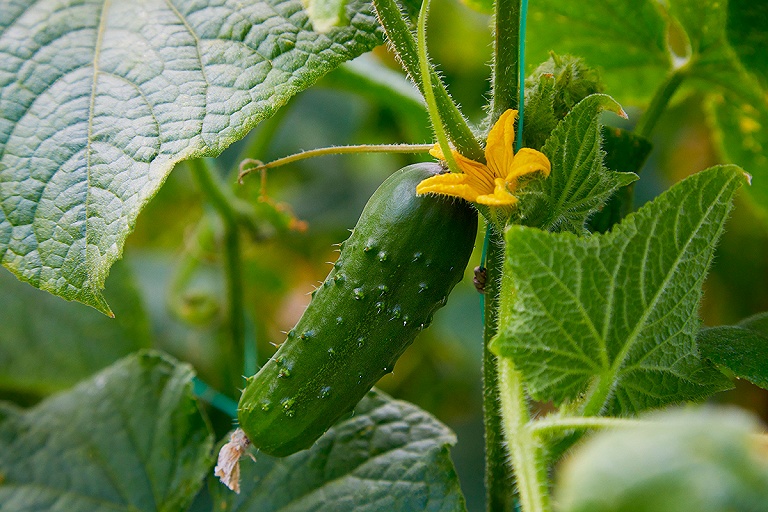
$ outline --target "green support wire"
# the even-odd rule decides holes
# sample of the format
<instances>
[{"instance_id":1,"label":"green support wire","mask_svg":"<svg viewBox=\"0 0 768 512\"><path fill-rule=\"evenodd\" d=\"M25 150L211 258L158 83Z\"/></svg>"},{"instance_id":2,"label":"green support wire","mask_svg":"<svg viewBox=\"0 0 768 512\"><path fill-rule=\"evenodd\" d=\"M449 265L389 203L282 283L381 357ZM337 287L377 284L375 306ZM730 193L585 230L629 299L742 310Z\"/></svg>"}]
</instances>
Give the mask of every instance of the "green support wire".
<instances>
[{"instance_id":1,"label":"green support wire","mask_svg":"<svg viewBox=\"0 0 768 512\"><path fill-rule=\"evenodd\" d=\"M518 53L518 67L519 73L518 117L515 142L515 152L517 152L522 148L524 113L524 99L525 87L524 83L525 75L525 53L526 25L528 6L528 0L521 0L521 6ZM492 228L489 223L486 228L481 256L480 268L485 268L487 259L487 254L490 237L490 231ZM485 311L485 304L484 295L480 294L480 301L481 310Z\"/></svg>"}]
</instances>

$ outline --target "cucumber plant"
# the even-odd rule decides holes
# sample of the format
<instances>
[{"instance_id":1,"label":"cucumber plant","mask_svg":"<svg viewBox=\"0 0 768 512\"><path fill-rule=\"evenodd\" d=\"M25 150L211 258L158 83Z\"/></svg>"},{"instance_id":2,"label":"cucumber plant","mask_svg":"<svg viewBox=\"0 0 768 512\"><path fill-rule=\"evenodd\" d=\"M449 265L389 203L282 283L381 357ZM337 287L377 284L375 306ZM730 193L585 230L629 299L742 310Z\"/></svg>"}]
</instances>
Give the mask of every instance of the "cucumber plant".
<instances>
[{"instance_id":1,"label":"cucumber plant","mask_svg":"<svg viewBox=\"0 0 768 512\"><path fill-rule=\"evenodd\" d=\"M420 163L403 168L384 181L367 203L350 237L341 244L341 252L329 275L313 293L309 306L279 349L257 374L249 378L238 407L239 425L254 446L266 454L285 456L309 447L342 416L351 410L383 375L393 371L395 362L420 332L430 324L435 311L445 304L449 293L462 277L473 249L477 226L477 214L468 202L430 195L417 196L416 187L421 181L444 171L438 163Z\"/></svg>"},{"instance_id":2,"label":"cucumber plant","mask_svg":"<svg viewBox=\"0 0 768 512\"><path fill-rule=\"evenodd\" d=\"M0 276L0 396L14 403L0 405L0 511L90 512L97 509L229 511L479 510L482 490L457 476L481 472L465 459L454 469L449 449L457 437L424 411L369 388L394 365L463 275L481 217L487 234L474 280L483 312L482 365L468 366L472 306L450 320L462 343L449 356L470 378L431 380L429 398L451 396L433 409L441 415L479 410L480 392L472 403L471 368L482 378L485 475L485 505L491 512L694 512L730 510L764 512L768 501L768 436L757 418L722 407L674 406L702 401L742 380L735 401L767 414L762 388L768 388L768 313L768 264L765 222L768 217L768 60L768 3L742 0L533 0L527 24L528 0L463 0L467 8L493 12L493 17L450 15L441 19L444 36L430 39L452 53L444 71L466 108L456 105L427 53L427 0L308 0L85 2L0 0L0 263L11 272ZM361 93L374 109L360 109L345 95L326 101L350 110L324 109L341 128L375 126L356 118L396 121L398 135L423 144L375 146L375 151L431 153L440 163L422 163L397 172L375 194L329 275L280 349L256 375L282 300L299 275L292 237L306 225L266 193L266 169L307 156L358 151L354 146L315 150L264 164L246 158L282 151L276 131L290 123L295 141L308 142L302 122L320 109L290 98L342 64L386 42L409 77L393 74L377 52L323 77L323 86ZM170 297L176 318L164 318L158 275L172 266L146 259L180 232L181 224L194 223ZM112 311L101 291L135 224L141 226L128 251L142 247L132 264L154 313L147 316L125 270L111 277L109 296L119 327L105 328ZM218 160L262 170L262 188L225 184L211 160L259 124L237 155ZM325 173L317 193L352 194L351 173ZM139 352L67 390L62 389L127 352L151 346L185 359L185 364L155 353ZM238 419L243 430L235 430L210 475L214 433L221 439ZM424 367L443 369L439 344L418 346ZM462 84L482 82L475 70L491 60L491 84L465 96ZM40 299L40 290L96 308L90 318L77 305ZM154 200L163 206L141 213L177 164L188 159ZM422 394L411 373L396 393ZM492 23L492 56L475 32L488 33ZM633 183L641 178L643 206L635 205ZM355 133L354 139L379 138L380 133ZM185 166L199 187L184 183ZM210 403L208 422L197 401ZM213 482L215 474L238 495Z\"/></svg>"}]
</instances>

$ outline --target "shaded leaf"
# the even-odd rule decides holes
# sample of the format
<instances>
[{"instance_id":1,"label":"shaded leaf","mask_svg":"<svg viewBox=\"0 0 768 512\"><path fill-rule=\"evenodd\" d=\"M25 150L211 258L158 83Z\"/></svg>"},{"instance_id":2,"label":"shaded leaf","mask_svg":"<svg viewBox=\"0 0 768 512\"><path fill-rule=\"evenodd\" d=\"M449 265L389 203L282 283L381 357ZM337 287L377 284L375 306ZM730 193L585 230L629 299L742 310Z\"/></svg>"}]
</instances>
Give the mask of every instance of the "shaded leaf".
<instances>
[{"instance_id":1,"label":"shaded leaf","mask_svg":"<svg viewBox=\"0 0 768 512\"><path fill-rule=\"evenodd\" d=\"M768 389L768 313L762 313L746 319L734 326L722 326L703 329L698 333L697 342L702 356L708 358L716 365L730 370L736 377L745 379L762 388Z\"/></svg>"},{"instance_id":2,"label":"shaded leaf","mask_svg":"<svg viewBox=\"0 0 768 512\"><path fill-rule=\"evenodd\" d=\"M350 26L332 28L326 35L314 32L299 0L272 0L247 3L225 0L214 5L206 2L168 2L159 0L98 2L93 0L65 5L53 0L0 2L0 174L0 261L21 279L61 297L83 302L109 313L101 292L111 264L120 257L125 239L134 226L138 213L156 192L176 162L201 155L215 156L332 68L382 43L382 34L368 4L355 0L346 5Z\"/></svg>"},{"instance_id":3,"label":"shaded leaf","mask_svg":"<svg viewBox=\"0 0 768 512\"><path fill-rule=\"evenodd\" d=\"M393 399L378 391L371 391L359 404L351 418L342 421L332 428L309 449L284 458L273 458L256 452L256 463L245 456L241 461L241 493L237 496L220 486L229 499L229 510L241 512L252 511L266 512L279 510L285 512L310 511L357 512L390 510L465 511L464 501L448 449L456 442L454 434L434 418L411 404Z\"/></svg>"},{"instance_id":4,"label":"shaded leaf","mask_svg":"<svg viewBox=\"0 0 768 512\"><path fill-rule=\"evenodd\" d=\"M28 411L3 404L0 414L0 510L7 511L93 512L121 510L130 511L183 511L191 502L204 474L210 467L211 436L191 394L191 369L185 365L178 365L159 355L143 353L122 360L69 391L47 399Z\"/></svg>"},{"instance_id":5,"label":"shaded leaf","mask_svg":"<svg viewBox=\"0 0 768 512\"><path fill-rule=\"evenodd\" d=\"M603 141L603 149L606 153L604 163L608 169L618 172L628 172L639 174L652 149L652 145L649 140L632 132L614 127L603 127L601 134ZM632 210L633 204L633 183L619 190L610 198L603 208L589 219L589 230L605 233Z\"/></svg>"},{"instance_id":6,"label":"shaded leaf","mask_svg":"<svg viewBox=\"0 0 768 512\"><path fill-rule=\"evenodd\" d=\"M527 62L540 62L546 59L550 50L560 54L568 53L582 57L589 66L599 69L608 91L617 94L622 93L620 101L631 101L648 98L663 79L671 64L665 36L666 26L657 2L653 0L609 0L592 3L587 9L582 3L557 0L538 0L531 3L528 20L528 33L536 35L526 40Z\"/></svg>"},{"instance_id":7,"label":"shaded leaf","mask_svg":"<svg viewBox=\"0 0 768 512\"><path fill-rule=\"evenodd\" d=\"M745 180L743 172L736 166L720 166L697 174L679 183L629 217L607 234L581 238L568 234L554 234L518 226L508 228L499 333L492 347L498 355L511 358L522 372L533 397L541 401L553 400L558 403L583 397L587 415L602 411L628 413L687 399L701 397L728 385L721 374L701 362L694 339L699 328L698 310L701 287L730 209L733 195Z\"/></svg>"},{"instance_id":8,"label":"shaded leaf","mask_svg":"<svg viewBox=\"0 0 768 512\"><path fill-rule=\"evenodd\" d=\"M590 95L577 104L557 126L547 140L541 151L549 158L552 168L550 176L546 179L533 181L518 194L521 200L521 211L525 224L540 227L545 230L583 233L586 220L598 210L617 189L636 180L637 176L631 173L620 173L607 170L603 163L604 153L602 148L600 113L605 109L623 114L621 107L608 95Z\"/></svg>"},{"instance_id":9,"label":"shaded leaf","mask_svg":"<svg viewBox=\"0 0 768 512\"><path fill-rule=\"evenodd\" d=\"M764 51L768 44L768 2L756 2L752 0L727 0L727 39L736 52L740 60L748 70L761 78L763 87L768 86L768 54Z\"/></svg>"},{"instance_id":10,"label":"shaded leaf","mask_svg":"<svg viewBox=\"0 0 768 512\"><path fill-rule=\"evenodd\" d=\"M111 319L81 304L69 303L20 282L4 269L0 271L0 389L37 395L43 395L71 386L117 360L141 348L147 348L151 345L149 322L138 292L134 286L132 273L126 263L115 264L105 295L115 303L116 319Z\"/></svg>"}]
</instances>

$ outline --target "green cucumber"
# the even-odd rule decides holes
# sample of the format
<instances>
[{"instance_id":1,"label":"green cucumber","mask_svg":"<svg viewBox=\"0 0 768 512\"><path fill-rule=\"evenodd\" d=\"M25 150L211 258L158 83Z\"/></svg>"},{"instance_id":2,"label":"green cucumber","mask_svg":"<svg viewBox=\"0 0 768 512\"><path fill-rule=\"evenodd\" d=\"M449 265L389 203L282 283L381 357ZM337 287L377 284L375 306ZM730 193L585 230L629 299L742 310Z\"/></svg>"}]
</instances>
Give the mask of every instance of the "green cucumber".
<instances>
[{"instance_id":1,"label":"green cucumber","mask_svg":"<svg viewBox=\"0 0 768 512\"><path fill-rule=\"evenodd\" d=\"M316 291L306 311L275 354L256 375L250 378L239 402L238 415L240 426L256 449L271 455L286 456L309 447L342 416L351 410L383 375L392 371L396 361L421 330L428 326L435 311L445 304L448 294L461 279L473 248L477 227L477 214L466 201L440 196L416 196L415 190L419 181L443 171L437 163L422 163L403 168L388 178L371 197L349 239L343 243L341 253L328 277Z\"/></svg>"}]
</instances>

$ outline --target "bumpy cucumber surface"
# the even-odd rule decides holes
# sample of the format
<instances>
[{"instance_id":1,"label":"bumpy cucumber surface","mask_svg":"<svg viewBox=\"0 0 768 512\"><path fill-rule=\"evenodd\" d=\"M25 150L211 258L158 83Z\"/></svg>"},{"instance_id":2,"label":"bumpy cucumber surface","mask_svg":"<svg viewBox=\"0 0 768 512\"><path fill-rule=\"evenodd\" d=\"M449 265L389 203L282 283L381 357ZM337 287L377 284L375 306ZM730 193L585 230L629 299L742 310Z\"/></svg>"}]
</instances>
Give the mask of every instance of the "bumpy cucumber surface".
<instances>
[{"instance_id":1,"label":"bumpy cucumber surface","mask_svg":"<svg viewBox=\"0 0 768 512\"><path fill-rule=\"evenodd\" d=\"M240 400L238 415L240 426L257 449L270 455L285 456L309 447L343 415L352 409L383 375L392 371L396 361L421 330L428 326L435 311L445 304L450 291L461 279L473 248L477 227L477 214L469 204L461 200L436 196L416 196L415 189L420 181L441 171L440 165L432 163L422 163L403 168L388 178L371 197L350 237L342 245L341 253L328 277L316 291L306 311L277 352L257 374L250 378Z\"/></svg>"}]
</instances>

